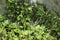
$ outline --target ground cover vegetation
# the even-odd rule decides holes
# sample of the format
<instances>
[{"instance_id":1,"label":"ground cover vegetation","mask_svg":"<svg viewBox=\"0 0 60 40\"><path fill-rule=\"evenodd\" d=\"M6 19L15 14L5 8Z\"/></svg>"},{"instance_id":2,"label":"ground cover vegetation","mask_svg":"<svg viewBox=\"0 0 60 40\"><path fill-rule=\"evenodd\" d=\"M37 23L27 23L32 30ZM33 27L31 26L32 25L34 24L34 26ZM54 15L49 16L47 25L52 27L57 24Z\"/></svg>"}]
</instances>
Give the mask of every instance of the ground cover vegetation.
<instances>
[{"instance_id":1,"label":"ground cover vegetation","mask_svg":"<svg viewBox=\"0 0 60 40\"><path fill-rule=\"evenodd\" d=\"M6 14L5 12L2 16L0 13L0 40L60 40L60 18L57 14L56 12L46 9L46 7L44 5L38 4L38 6L33 6L26 2L22 1L17 1L17 2L14 0L7 0L6 3Z\"/></svg>"}]
</instances>

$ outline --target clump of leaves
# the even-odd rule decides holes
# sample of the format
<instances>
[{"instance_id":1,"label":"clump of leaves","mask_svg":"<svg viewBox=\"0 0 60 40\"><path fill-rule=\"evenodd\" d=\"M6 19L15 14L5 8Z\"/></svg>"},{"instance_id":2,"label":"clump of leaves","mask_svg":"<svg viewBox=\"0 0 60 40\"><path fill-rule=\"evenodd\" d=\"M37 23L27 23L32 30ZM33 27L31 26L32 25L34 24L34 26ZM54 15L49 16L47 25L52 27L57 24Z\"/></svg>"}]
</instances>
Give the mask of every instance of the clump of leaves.
<instances>
[{"instance_id":1,"label":"clump of leaves","mask_svg":"<svg viewBox=\"0 0 60 40\"><path fill-rule=\"evenodd\" d=\"M27 2L21 1L22 0L16 2L15 0L7 0L6 8L7 8L7 12L6 15L4 14L6 16L6 18L4 16L0 16L0 24L1 24L1 26L2 27L1 30L5 31L5 34L9 35L5 38L6 40L55 40L55 38L54 37L57 37L59 38L58 35L60 36L60 31L59 31L59 28L60 28L59 26L60 26L60 21L59 18L55 12L51 12L51 11L45 11L46 10L43 5L38 5L38 6L32 6L29 4ZM57 36L55 36L55 32L52 31L49 31L49 32L47 31L49 29L49 30L53 30L57 32L57 34L58 34ZM51 35L49 35L49 33L52 33L52 35L54 35L54 37L52 37ZM45 26L40 26L40 25L45 25ZM42 31L42 30L44 30ZM58 20L59 20L59 21ZM4 30L3 29L4 29ZM3 35L3 34L2 34ZM5 36L4 36L5 37ZM2 39L2 38L1 39Z\"/></svg>"},{"instance_id":2,"label":"clump of leaves","mask_svg":"<svg viewBox=\"0 0 60 40\"><path fill-rule=\"evenodd\" d=\"M1 23L0 26L0 40L56 40L56 38L52 36L49 35L49 31L44 27L46 26L41 25L43 26L32 24L31 26L30 24L26 22L26 24L22 26L21 26L17 23L13 23L8 20L3 20L5 21L0 22ZM2 17L2 19L3 19L3 18Z\"/></svg>"}]
</instances>

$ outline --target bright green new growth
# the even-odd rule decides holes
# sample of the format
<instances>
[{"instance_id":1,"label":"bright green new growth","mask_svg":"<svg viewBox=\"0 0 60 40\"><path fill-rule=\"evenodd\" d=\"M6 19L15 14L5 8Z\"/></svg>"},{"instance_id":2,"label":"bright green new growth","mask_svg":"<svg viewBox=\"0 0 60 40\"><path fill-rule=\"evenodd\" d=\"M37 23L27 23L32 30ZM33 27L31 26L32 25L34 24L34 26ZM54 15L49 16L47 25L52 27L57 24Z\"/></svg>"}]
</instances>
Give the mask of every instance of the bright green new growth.
<instances>
[{"instance_id":1,"label":"bright green new growth","mask_svg":"<svg viewBox=\"0 0 60 40\"><path fill-rule=\"evenodd\" d=\"M56 40L56 38L53 37L54 37L49 35L49 31L45 28L45 26L42 25L41 27L40 25L35 25L35 24L31 25L29 23L26 22L25 26L20 26L20 25L18 25L17 23L12 23L9 20L4 20L4 21L2 21L2 22L0 21L0 40ZM4 17L1 15L2 18L0 18L0 19L4 19ZM24 29L24 28L27 28L27 29ZM25 26L27 26L25 27Z\"/></svg>"}]
</instances>

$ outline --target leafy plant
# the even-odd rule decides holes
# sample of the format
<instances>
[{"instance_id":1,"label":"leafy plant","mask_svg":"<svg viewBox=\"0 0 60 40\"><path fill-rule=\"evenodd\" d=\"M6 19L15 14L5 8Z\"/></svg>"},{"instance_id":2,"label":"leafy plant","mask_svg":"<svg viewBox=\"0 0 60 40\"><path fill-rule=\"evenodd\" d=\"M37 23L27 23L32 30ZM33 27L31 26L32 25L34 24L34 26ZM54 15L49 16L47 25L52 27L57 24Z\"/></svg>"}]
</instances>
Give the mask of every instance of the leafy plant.
<instances>
[{"instance_id":1,"label":"leafy plant","mask_svg":"<svg viewBox=\"0 0 60 40\"><path fill-rule=\"evenodd\" d=\"M53 11L47 10L46 9L44 5L39 4L37 6L32 6L32 5L30 5L30 4L24 1L21 1L21 0L19 1L17 0L17 1L16 0L8 0L6 1L6 10L7 12L4 14L3 15L0 15L0 29L1 31L0 31L0 40L59 40L60 37L60 31L59 30L60 29L60 19L59 19L60 17L54 12ZM46 10L46 11L45 10Z\"/></svg>"}]
</instances>

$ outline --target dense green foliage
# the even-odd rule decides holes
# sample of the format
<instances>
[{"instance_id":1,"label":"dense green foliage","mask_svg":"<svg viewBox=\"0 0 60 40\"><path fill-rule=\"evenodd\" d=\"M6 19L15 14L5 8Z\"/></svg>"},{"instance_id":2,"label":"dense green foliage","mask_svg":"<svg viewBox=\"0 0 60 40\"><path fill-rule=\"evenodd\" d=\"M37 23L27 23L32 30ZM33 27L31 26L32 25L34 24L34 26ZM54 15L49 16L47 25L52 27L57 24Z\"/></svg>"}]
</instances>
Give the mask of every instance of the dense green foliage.
<instances>
[{"instance_id":1,"label":"dense green foliage","mask_svg":"<svg viewBox=\"0 0 60 40\"><path fill-rule=\"evenodd\" d=\"M49 35L49 30L46 29L45 26L41 25L43 26L32 24L30 25L27 21L24 26L17 25L19 24L17 23L13 23L9 21L11 20L7 20L4 16L0 15L0 40L56 40L56 38L52 37L54 36ZM25 28L25 29L24 30L24 28Z\"/></svg>"},{"instance_id":2,"label":"dense green foliage","mask_svg":"<svg viewBox=\"0 0 60 40\"><path fill-rule=\"evenodd\" d=\"M49 10L50 11L46 10L47 9L43 6L45 5L42 5L38 4L38 6L33 6L27 3L28 2L21 1L17 1L17 2L13 0L7 0L6 3L6 8L7 12L5 14L1 15L0 16L0 40L60 40L60 29L59 31L60 27L60 21L59 23L60 20L58 15L56 15L58 14L54 12Z\"/></svg>"}]
</instances>

